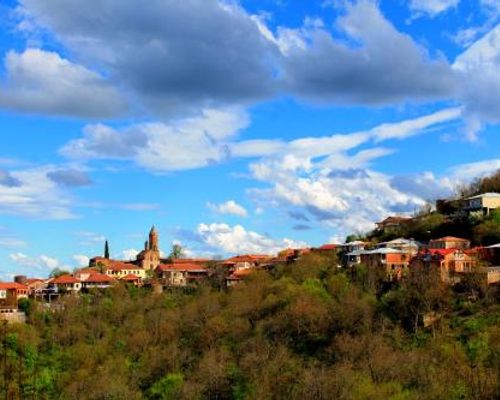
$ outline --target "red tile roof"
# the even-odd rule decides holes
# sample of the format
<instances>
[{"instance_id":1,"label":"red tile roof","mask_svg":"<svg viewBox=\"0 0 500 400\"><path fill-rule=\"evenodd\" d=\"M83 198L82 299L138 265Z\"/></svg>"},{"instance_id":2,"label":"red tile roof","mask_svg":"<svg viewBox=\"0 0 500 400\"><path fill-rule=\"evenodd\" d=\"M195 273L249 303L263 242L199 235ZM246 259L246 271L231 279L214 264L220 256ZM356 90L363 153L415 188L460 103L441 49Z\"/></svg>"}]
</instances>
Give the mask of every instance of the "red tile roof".
<instances>
[{"instance_id":1,"label":"red tile roof","mask_svg":"<svg viewBox=\"0 0 500 400\"><path fill-rule=\"evenodd\" d=\"M14 290L12 289L19 290L29 290L28 286L15 282L0 282L0 290Z\"/></svg>"},{"instance_id":2,"label":"red tile roof","mask_svg":"<svg viewBox=\"0 0 500 400\"><path fill-rule=\"evenodd\" d=\"M326 244L321 246L320 245L319 250L334 250L339 246L336 244Z\"/></svg>"},{"instance_id":3,"label":"red tile roof","mask_svg":"<svg viewBox=\"0 0 500 400\"><path fill-rule=\"evenodd\" d=\"M244 255L240 255L232 257L224 261L224 264L233 264L241 262L256 262L263 261L273 258L269 255L255 255L248 254Z\"/></svg>"},{"instance_id":4,"label":"red tile roof","mask_svg":"<svg viewBox=\"0 0 500 400\"><path fill-rule=\"evenodd\" d=\"M111 283L115 282L115 279L105 274L99 273L94 271L88 278L84 280L84 282L89 283Z\"/></svg>"},{"instance_id":5,"label":"red tile roof","mask_svg":"<svg viewBox=\"0 0 500 400\"><path fill-rule=\"evenodd\" d=\"M74 277L70 275L64 275L57 277L52 280L51 283L58 284L70 284L79 283L80 281Z\"/></svg>"},{"instance_id":6,"label":"red tile roof","mask_svg":"<svg viewBox=\"0 0 500 400\"><path fill-rule=\"evenodd\" d=\"M206 268L198 264L183 263L179 264L175 263L176 264L160 264L157 268L161 271L198 271L203 272L201 271L206 271Z\"/></svg>"}]
</instances>

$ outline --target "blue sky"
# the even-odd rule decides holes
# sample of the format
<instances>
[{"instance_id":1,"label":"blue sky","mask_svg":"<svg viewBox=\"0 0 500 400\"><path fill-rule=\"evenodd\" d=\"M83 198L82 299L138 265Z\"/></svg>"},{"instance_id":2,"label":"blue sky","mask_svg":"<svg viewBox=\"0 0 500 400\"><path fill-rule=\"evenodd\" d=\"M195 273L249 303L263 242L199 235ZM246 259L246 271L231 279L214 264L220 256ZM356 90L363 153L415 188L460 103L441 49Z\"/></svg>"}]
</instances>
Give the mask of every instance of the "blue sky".
<instances>
[{"instance_id":1,"label":"blue sky","mask_svg":"<svg viewBox=\"0 0 500 400\"><path fill-rule=\"evenodd\" d=\"M332 1L252 0L232 1L206 0L141 2L134 0L98 0L90 8L84 0L8 0L0 5L0 278L7 279L17 273L45 277L53 267L75 268L102 252L104 239L109 239L113 257L130 258L141 246L152 223L159 228L161 246L167 253L173 242L181 242L189 255L218 255L274 252L283 247L313 245L342 240L348 233L370 231L374 222L392 214L409 214L436 198L452 195L458 186L500 169L500 2L493 0Z\"/></svg>"}]
</instances>

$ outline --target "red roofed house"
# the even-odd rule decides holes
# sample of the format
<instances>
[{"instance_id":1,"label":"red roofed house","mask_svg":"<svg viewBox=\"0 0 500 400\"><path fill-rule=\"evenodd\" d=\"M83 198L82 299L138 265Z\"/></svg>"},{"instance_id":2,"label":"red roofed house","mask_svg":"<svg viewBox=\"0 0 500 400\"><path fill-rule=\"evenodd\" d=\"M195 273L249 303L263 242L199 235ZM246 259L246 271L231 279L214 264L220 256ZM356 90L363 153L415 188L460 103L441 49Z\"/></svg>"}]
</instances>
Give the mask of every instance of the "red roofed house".
<instances>
[{"instance_id":1,"label":"red roofed house","mask_svg":"<svg viewBox=\"0 0 500 400\"><path fill-rule=\"evenodd\" d=\"M116 279L108 275L96 272L84 275L84 278L81 278L82 288L88 289L93 288L108 288L115 283L116 283Z\"/></svg>"},{"instance_id":2,"label":"red roofed house","mask_svg":"<svg viewBox=\"0 0 500 400\"><path fill-rule=\"evenodd\" d=\"M460 249L446 248L444 249L429 249L420 253L415 257L413 259L410 265L410 268L420 265L428 267L435 267L440 271L441 281L452 284L460 281L460 274L470 273L476 271L477 264L477 260L475 256L472 252L467 252Z\"/></svg>"},{"instance_id":3,"label":"red roofed house","mask_svg":"<svg viewBox=\"0 0 500 400\"><path fill-rule=\"evenodd\" d=\"M434 239L429 242L429 249L467 249L470 247L470 241L466 239L451 236L448 236L437 239Z\"/></svg>"},{"instance_id":4,"label":"red roofed house","mask_svg":"<svg viewBox=\"0 0 500 400\"><path fill-rule=\"evenodd\" d=\"M29 288L25 285L15 282L0 282L0 308L17 308L18 301L23 298L27 298L29 293Z\"/></svg>"},{"instance_id":5,"label":"red roofed house","mask_svg":"<svg viewBox=\"0 0 500 400\"><path fill-rule=\"evenodd\" d=\"M161 264L157 267L156 272L157 276L160 278L161 282L164 286L171 286L184 287L191 283L194 283L206 277L208 273L206 267L199 264L184 262L178 263L176 259L172 264Z\"/></svg>"},{"instance_id":6,"label":"red roofed house","mask_svg":"<svg viewBox=\"0 0 500 400\"><path fill-rule=\"evenodd\" d=\"M135 286L141 286L142 284L142 279L136 275L134 274L129 274L119 279L123 282L127 283L132 284Z\"/></svg>"},{"instance_id":7,"label":"red roofed house","mask_svg":"<svg viewBox=\"0 0 500 400\"><path fill-rule=\"evenodd\" d=\"M76 293L80 291L82 287L82 284L80 280L70 275L62 275L52 279L49 283L49 287L53 287L57 289L58 292L69 292Z\"/></svg>"},{"instance_id":8,"label":"red roofed house","mask_svg":"<svg viewBox=\"0 0 500 400\"><path fill-rule=\"evenodd\" d=\"M226 278L226 284L229 288L230 287L234 286L242 282L244 278L254 272L254 269L241 269L236 271L235 271L230 275Z\"/></svg>"},{"instance_id":9,"label":"red roofed house","mask_svg":"<svg viewBox=\"0 0 500 400\"><path fill-rule=\"evenodd\" d=\"M145 279L147 275L145 270L141 267L136 265L122 262L118 261L113 261L104 269L104 273L109 276L111 276L117 279L120 279L130 274L136 275L142 279Z\"/></svg>"},{"instance_id":10,"label":"red roofed house","mask_svg":"<svg viewBox=\"0 0 500 400\"><path fill-rule=\"evenodd\" d=\"M313 251L322 253L326 254L335 252L339 249L339 245L335 244L324 244L318 248L314 248Z\"/></svg>"},{"instance_id":11,"label":"red roofed house","mask_svg":"<svg viewBox=\"0 0 500 400\"><path fill-rule=\"evenodd\" d=\"M223 265L229 268L230 271L237 271L241 269L248 269L258 267L258 266L267 262L273 258L268 255L252 255L246 254L248 255L239 255L228 259L223 262Z\"/></svg>"},{"instance_id":12,"label":"red roofed house","mask_svg":"<svg viewBox=\"0 0 500 400\"><path fill-rule=\"evenodd\" d=\"M376 223L377 228L376 229L380 231L383 231L387 229L397 228L405 224L406 224L412 220L413 219L409 217L395 216L390 216L383 220L383 221Z\"/></svg>"}]
</instances>

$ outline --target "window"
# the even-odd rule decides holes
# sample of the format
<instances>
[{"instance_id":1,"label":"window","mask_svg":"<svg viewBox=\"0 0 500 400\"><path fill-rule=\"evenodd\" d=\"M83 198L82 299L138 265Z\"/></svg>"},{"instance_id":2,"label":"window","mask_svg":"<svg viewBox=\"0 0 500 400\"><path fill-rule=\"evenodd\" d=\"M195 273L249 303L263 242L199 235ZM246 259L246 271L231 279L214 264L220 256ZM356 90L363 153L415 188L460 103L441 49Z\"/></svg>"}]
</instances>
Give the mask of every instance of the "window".
<instances>
[{"instance_id":1,"label":"window","mask_svg":"<svg viewBox=\"0 0 500 400\"><path fill-rule=\"evenodd\" d=\"M7 296L7 291L5 290L0 290L0 299L5 299Z\"/></svg>"}]
</instances>

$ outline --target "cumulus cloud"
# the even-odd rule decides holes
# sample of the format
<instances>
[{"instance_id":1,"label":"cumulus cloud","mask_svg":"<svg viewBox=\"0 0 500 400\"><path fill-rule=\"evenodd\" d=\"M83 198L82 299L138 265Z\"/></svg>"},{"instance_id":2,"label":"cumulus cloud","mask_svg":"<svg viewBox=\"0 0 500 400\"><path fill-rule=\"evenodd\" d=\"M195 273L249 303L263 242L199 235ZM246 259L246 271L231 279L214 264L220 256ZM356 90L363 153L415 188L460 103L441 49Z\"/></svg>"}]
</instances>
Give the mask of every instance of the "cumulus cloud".
<instances>
[{"instance_id":1,"label":"cumulus cloud","mask_svg":"<svg viewBox=\"0 0 500 400\"><path fill-rule=\"evenodd\" d=\"M422 100L452 97L455 83L451 69L445 59L432 58L408 35L401 33L383 16L375 2L366 0L361 0L347 5L345 15L338 19L336 25L348 39L336 39L321 24L315 23L307 25L297 32L286 29L278 30L277 42L286 44L284 62L284 74L287 88L298 95L315 101L358 104L384 104L410 100Z\"/></svg>"},{"instance_id":2,"label":"cumulus cloud","mask_svg":"<svg viewBox=\"0 0 500 400\"><path fill-rule=\"evenodd\" d=\"M21 0L21 14L34 25L38 25L55 33L59 40L86 62L98 65L107 70L113 80L130 88L151 108L160 113L196 106L205 106L261 98L273 90L273 45L261 35L256 24L245 11L234 3L211 0L194 0L187 2L172 0L150 3L147 8L139 1L103 0L89 7L86 1Z\"/></svg>"},{"instance_id":3,"label":"cumulus cloud","mask_svg":"<svg viewBox=\"0 0 500 400\"><path fill-rule=\"evenodd\" d=\"M14 262L24 267L34 268L42 270L52 270L60 265L59 261L55 258L50 257L46 255L42 255L35 257L29 256L20 252L9 254L9 258Z\"/></svg>"},{"instance_id":4,"label":"cumulus cloud","mask_svg":"<svg viewBox=\"0 0 500 400\"><path fill-rule=\"evenodd\" d=\"M47 173L47 177L56 183L63 186L72 187L77 187L88 186L92 184L92 181L88 175L84 172L79 170L73 169L58 169Z\"/></svg>"},{"instance_id":5,"label":"cumulus cloud","mask_svg":"<svg viewBox=\"0 0 500 400\"><path fill-rule=\"evenodd\" d=\"M7 171L0 169L0 185L2 185L8 187L13 187L20 186L21 182L17 179L15 178Z\"/></svg>"},{"instance_id":6,"label":"cumulus cloud","mask_svg":"<svg viewBox=\"0 0 500 400\"><path fill-rule=\"evenodd\" d=\"M39 167L12 171L11 176L20 184L13 186L8 186L0 185L0 213L5 214L18 215L37 218L58 219L66 219L74 217L71 207L74 200L71 195L52 180L48 178L47 174L55 170L53 166L43 166Z\"/></svg>"},{"instance_id":7,"label":"cumulus cloud","mask_svg":"<svg viewBox=\"0 0 500 400\"><path fill-rule=\"evenodd\" d=\"M389 124L382 124L370 130L344 135L334 135L330 137L302 139L283 144L282 150L271 156L264 157L250 165L250 170L254 178L268 184L267 188L252 189L248 191L254 199L266 202L272 206L290 208L289 214L295 219L301 221L312 219L324 222L342 234L373 229L373 222L393 213L407 213L412 212L424 205L427 197L436 195L438 184L428 176L419 177L420 186L413 185L418 181L413 177L394 177L379 173L369 168L370 162L391 152L389 149L376 147L359 149L361 145L394 139L403 139L426 131L432 127L457 119L461 113L460 109L452 108L424 116ZM433 184L433 190L426 187L430 180ZM448 183L444 179L441 183Z\"/></svg>"},{"instance_id":8,"label":"cumulus cloud","mask_svg":"<svg viewBox=\"0 0 500 400\"><path fill-rule=\"evenodd\" d=\"M73 255L72 258L75 261L77 265L77 267L85 267L89 265L89 257L84 255Z\"/></svg>"},{"instance_id":9,"label":"cumulus cloud","mask_svg":"<svg viewBox=\"0 0 500 400\"><path fill-rule=\"evenodd\" d=\"M401 33L383 16L375 2L367 0L347 3L336 23L341 35L335 36L318 20L306 19L302 27L294 29L284 26L271 30L263 18L249 13L236 3L214 0L193 0L187 3L172 0L150 4L146 9L137 1L103 0L90 9L83 0L72 1L70 5L61 0L22 0L18 15L22 15L22 22L49 30L84 63L98 66L105 71L107 78L147 109L158 115L171 115L180 111L219 107L230 104L244 104L286 92L304 99L323 102L375 104L391 104L398 101L447 98L453 94L454 80L449 65L444 59L432 57L408 35Z\"/></svg>"},{"instance_id":10,"label":"cumulus cloud","mask_svg":"<svg viewBox=\"0 0 500 400\"><path fill-rule=\"evenodd\" d=\"M200 224L196 232L199 237L199 240L209 248L213 250L231 254L241 254L245 253L260 254L274 254L285 248L292 247L307 247L307 243L299 242L286 238L277 240L253 231L249 231L240 225L231 226L223 223L214 223L212 224Z\"/></svg>"},{"instance_id":11,"label":"cumulus cloud","mask_svg":"<svg viewBox=\"0 0 500 400\"><path fill-rule=\"evenodd\" d=\"M208 208L219 214L227 214L239 216L246 217L248 214L247 210L242 206L233 200L230 200L220 204L207 203Z\"/></svg>"},{"instance_id":12,"label":"cumulus cloud","mask_svg":"<svg viewBox=\"0 0 500 400\"><path fill-rule=\"evenodd\" d=\"M8 52L5 58L5 78L0 83L0 107L14 111L76 117L99 118L121 115L125 110L125 105L119 94L112 86L96 73L60 57L57 53L34 49L28 49L21 53L12 51Z\"/></svg>"},{"instance_id":13,"label":"cumulus cloud","mask_svg":"<svg viewBox=\"0 0 500 400\"><path fill-rule=\"evenodd\" d=\"M140 166L155 171L171 171L203 167L228 158L228 149L227 144L237 132L247 126L248 120L247 114L238 109L220 110L208 109L203 111L201 116L174 121L170 124L162 123L150 123L134 125L121 131L102 125L90 125L85 128L83 138L74 140L65 145L60 151L62 155L75 160L106 159L125 160L131 160Z\"/></svg>"},{"instance_id":14,"label":"cumulus cloud","mask_svg":"<svg viewBox=\"0 0 500 400\"><path fill-rule=\"evenodd\" d=\"M500 69L500 25L498 25L474 43L466 50L457 57L453 65L455 72L460 78L462 84L460 87L459 96L465 107L466 117L468 121L468 128L466 132L469 139L474 140L478 133L484 123L500 123L500 76L498 72Z\"/></svg>"},{"instance_id":15,"label":"cumulus cloud","mask_svg":"<svg viewBox=\"0 0 500 400\"><path fill-rule=\"evenodd\" d=\"M120 254L120 255L123 260L130 261L135 260L137 255L139 254L139 251L135 249L124 249Z\"/></svg>"}]
</instances>

